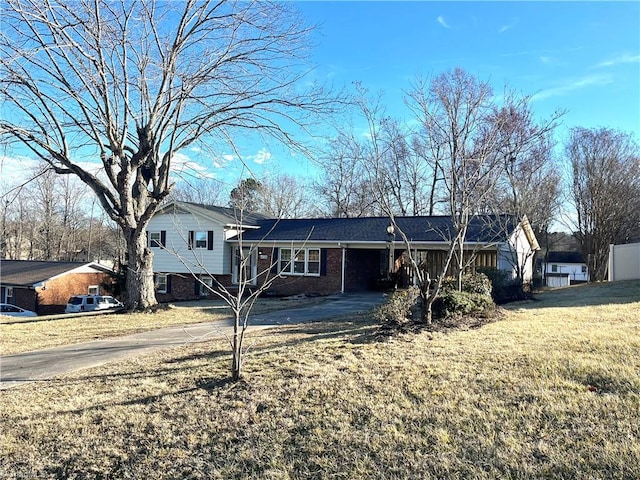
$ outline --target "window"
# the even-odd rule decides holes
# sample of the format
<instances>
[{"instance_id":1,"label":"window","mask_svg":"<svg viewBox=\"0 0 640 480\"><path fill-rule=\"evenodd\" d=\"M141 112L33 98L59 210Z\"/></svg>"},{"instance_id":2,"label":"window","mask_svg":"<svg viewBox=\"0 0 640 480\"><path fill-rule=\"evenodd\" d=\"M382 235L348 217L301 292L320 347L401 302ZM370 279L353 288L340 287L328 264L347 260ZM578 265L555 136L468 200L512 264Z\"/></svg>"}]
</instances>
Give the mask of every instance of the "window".
<instances>
[{"instance_id":1,"label":"window","mask_svg":"<svg viewBox=\"0 0 640 480\"><path fill-rule=\"evenodd\" d=\"M280 248L279 267L280 273L295 275L303 275L320 276L320 260L321 256L320 249L316 248L300 249Z\"/></svg>"},{"instance_id":2,"label":"window","mask_svg":"<svg viewBox=\"0 0 640 480\"><path fill-rule=\"evenodd\" d=\"M307 273L315 275L320 275L320 249L309 249L307 252Z\"/></svg>"},{"instance_id":3,"label":"window","mask_svg":"<svg viewBox=\"0 0 640 480\"><path fill-rule=\"evenodd\" d=\"M14 292L13 287L6 287L6 293L5 302L8 303L13 303L14 299Z\"/></svg>"},{"instance_id":4,"label":"window","mask_svg":"<svg viewBox=\"0 0 640 480\"><path fill-rule=\"evenodd\" d=\"M91 295L98 295L99 293L99 286L97 285L90 285L88 288L88 294Z\"/></svg>"},{"instance_id":5,"label":"window","mask_svg":"<svg viewBox=\"0 0 640 480\"><path fill-rule=\"evenodd\" d=\"M212 279L209 275L205 277L200 277L199 288L199 295L202 296L209 296L211 291L210 290L213 284Z\"/></svg>"},{"instance_id":6,"label":"window","mask_svg":"<svg viewBox=\"0 0 640 480\"><path fill-rule=\"evenodd\" d=\"M199 231L198 231L194 233L195 247L196 248L207 248L207 232Z\"/></svg>"},{"instance_id":7,"label":"window","mask_svg":"<svg viewBox=\"0 0 640 480\"><path fill-rule=\"evenodd\" d=\"M159 231L157 232L148 232L148 240L150 248L163 248L166 244L166 231Z\"/></svg>"},{"instance_id":8,"label":"window","mask_svg":"<svg viewBox=\"0 0 640 480\"><path fill-rule=\"evenodd\" d=\"M213 231L188 231L188 249L202 249L213 250Z\"/></svg>"},{"instance_id":9,"label":"window","mask_svg":"<svg viewBox=\"0 0 640 480\"><path fill-rule=\"evenodd\" d=\"M157 293L167 293L167 275L165 274L156 274L155 280L155 284Z\"/></svg>"},{"instance_id":10,"label":"window","mask_svg":"<svg viewBox=\"0 0 640 480\"><path fill-rule=\"evenodd\" d=\"M279 259L280 263L279 271L284 273L285 272L289 272L291 268L290 262L291 260L291 249L286 249L282 248L281 250L280 248L280 255Z\"/></svg>"},{"instance_id":11,"label":"window","mask_svg":"<svg viewBox=\"0 0 640 480\"><path fill-rule=\"evenodd\" d=\"M552 264L551 269L552 272L557 272L558 270L558 266L556 264Z\"/></svg>"},{"instance_id":12,"label":"window","mask_svg":"<svg viewBox=\"0 0 640 480\"><path fill-rule=\"evenodd\" d=\"M582 265L584 266L581 266L581 272L583 273L587 273L587 269L586 265Z\"/></svg>"}]
</instances>

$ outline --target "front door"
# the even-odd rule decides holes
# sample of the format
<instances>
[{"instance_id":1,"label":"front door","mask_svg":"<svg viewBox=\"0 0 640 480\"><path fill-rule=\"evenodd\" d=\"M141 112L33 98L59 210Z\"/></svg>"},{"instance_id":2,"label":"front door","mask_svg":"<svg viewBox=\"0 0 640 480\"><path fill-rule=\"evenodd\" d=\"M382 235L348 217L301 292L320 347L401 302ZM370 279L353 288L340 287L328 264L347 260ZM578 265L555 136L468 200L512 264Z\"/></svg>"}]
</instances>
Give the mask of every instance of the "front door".
<instances>
[{"instance_id":1,"label":"front door","mask_svg":"<svg viewBox=\"0 0 640 480\"><path fill-rule=\"evenodd\" d=\"M233 259L232 282L235 284L246 283L244 284L256 285L257 273L256 250L248 247L244 247L241 249L238 247L234 247Z\"/></svg>"}]
</instances>

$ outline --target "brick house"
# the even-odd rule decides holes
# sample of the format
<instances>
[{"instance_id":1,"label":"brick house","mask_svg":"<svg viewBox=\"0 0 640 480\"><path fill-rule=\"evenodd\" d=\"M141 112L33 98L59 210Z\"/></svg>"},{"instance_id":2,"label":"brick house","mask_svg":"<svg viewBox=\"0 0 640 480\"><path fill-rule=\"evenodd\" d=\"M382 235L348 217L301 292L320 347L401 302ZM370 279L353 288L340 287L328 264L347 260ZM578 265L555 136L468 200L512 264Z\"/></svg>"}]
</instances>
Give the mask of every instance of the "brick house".
<instances>
[{"instance_id":1,"label":"brick house","mask_svg":"<svg viewBox=\"0 0 640 480\"><path fill-rule=\"evenodd\" d=\"M241 267L246 277L256 285L267 277L277 276L269 292L276 295L325 294L373 289L387 285L390 278L400 286L410 285L415 279L405 255L412 255L424 261L433 272L439 271L446 255L446 232L452 231L450 218L443 216L421 217L396 217L396 224L410 240L411 252L407 251L398 231L389 233L389 217L289 219L271 219L256 215L247 215L240 219L236 219L232 209L176 201L162 208L150 222L148 233L149 248L153 251L157 296L159 302L200 298L209 294L201 282L211 283L211 276L226 286L237 284ZM515 273L516 265L520 265L525 281L531 281L533 254L539 247L526 218L520 221L510 217L480 216L472 218L465 241L466 255L471 260L470 267L494 267Z\"/></svg>"},{"instance_id":2,"label":"brick house","mask_svg":"<svg viewBox=\"0 0 640 480\"><path fill-rule=\"evenodd\" d=\"M82 294L105 294L103 283L111 280L113 271L107 267L94 262L68 262L13 260L0 260L0 300L4 303L10 303L25 309L34 311L40 315L63 313L68 299L73 295Z\"/></svg>"}]
</instances>

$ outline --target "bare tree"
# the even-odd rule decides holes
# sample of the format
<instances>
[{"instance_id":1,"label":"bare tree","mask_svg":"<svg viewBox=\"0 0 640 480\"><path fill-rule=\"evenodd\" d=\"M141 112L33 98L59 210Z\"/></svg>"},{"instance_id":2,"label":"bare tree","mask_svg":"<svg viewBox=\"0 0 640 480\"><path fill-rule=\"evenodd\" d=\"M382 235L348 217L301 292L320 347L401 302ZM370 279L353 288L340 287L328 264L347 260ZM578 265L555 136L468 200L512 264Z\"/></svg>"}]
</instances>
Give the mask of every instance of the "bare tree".
<instances>
[{"instance_id":1,"label":"bare tree","mask_svg":"<svg viewBox=\"0 0 640 480\"><path fill-rule=\"evenodd\" d=\"M375 198L370 189L365 165L362 160L365 156L362 145L352 133L342 132L329 142L326 155L318 160L318 165L322 173L320 178L315 187L326 207L321 213L334 217L348 218L374 215L377 210Z\"/></svg>"},{"instance_id":2,"label":"bare tree","mask_svg":"<svg viewBox=\"0 0 640 480\"><path fill-rule=\"evenodd\" d=\"M260 212L265 214L274 218L286 218L307 217L313 215L313 209L310 204L311 202L306 194L308 190L306 186L301 183L299 179L291 175L283 174L277 174L263 178L261 182L262 186L261 191L261 205Z\"/></svg>"},{"instance_id":3,"label":"bare tree","mask_svg":"<svg viewBox=\"0 0 640 480\"><path fill-rule=\"evenodd\" d=\"M244 358L248 348L245 343L251 312L256 302L271 286L275 280L282 276L278 273L272 273L278 261L272 247L270 264L260 271L257 266L258 251L268 251L269 246L261 242L246 244L243 239L243 229L246 228L245 211L241 209L234 209L235 216L233 229L238 245L234 247L233 256L234 270L237 276L232 287L221 283L209 269L201 257L192 248L190 257L182 255L175 250L170 252L178 258L182 264L200 284L206 290L220 299L231 309L233 317L232 334L226 336L232 351L231 372L232 378L235 382L240 379L242 374ZM263 238L267 237L272 230L268 230ZM242 199L238 199L239 204L243 204ZM271 228L277 226L276 221Z\"/></svg>"},{"instance_id":4,"label":"bare tree","mask_svg":"<svg viewBox=\"0 0 640 480\"><path fill-rule=\"evenodd\" d=\"M556 112L548 119L538 122L534 121L530 103L530 97L517 98L512 94L508 94L502 106L495 106L489 118L497 132L495 155L502 164L502 172L492 194L487 197L486 202L491 212L512 214L520 218L526 215L536 232L543 232L552 221L559 205L560 183L560 173L554 157L553 150L555 146L553 135L558 123L564 112L560 111Z\"/></svg>"},{"instance_id":5,"label":"bare tree","mask_svg":"<svg viewBox=\"0 0 640 480\"><path fill-rule=\"evenodd\" d=\"M0 41L0 90L5 113L0 121L0 139L14 142L48 163L56 173L76 175L93 190L106 214L121 228L127 245L126 307L139 310L156 304L153 281L152 256L145 234L148 221L173 187L170 176L174 156L200 141L232 143L236 130L262 133L296 147L290 130L307 124L308 114L321 112L336 103L318 88L304 89L298 81L304 75L308 29L288 3L259 1L248 2L193 0L178 2L89 0L48 2L36 0L6 0L3 7ZM94 166L83 163L81 159L93 160Z\"/></svg>"},{"instance_id":6,"label":"bare tree","mask_svg":"<svg viewBox=\"0 0 640 480\"><path fill-rule=\"evenodd\" d=\"M495 155L497 162L501 165L498 180L479 207L491 215L484 217L493 223L489 227L505 236L510 235L514 227L513 218L523 222L526 236L545 236L559 208L561 177L553 152L555 145L553 134L559 120L564 113L560 111L556 112L548 119L536 122L530 107L530 97L517 98L514 94L506 94L502 106L494 106L488 119L495 133ZM536 250L527 250L523 245L507 252L503 252L503 256L512 266L522 289L525 279L525 267ZM530 239L535 244L535 238Z\"/></svg>"},{"instance_id":7,"label":"bare tree","mask_svg":"<svg viewBox=\"0 0 640 480\"><path fill-rule=\"evenodd\" d=\"M422 126L421 133L427 137L421 143L431 158L431 166L440 172L441 186L447 198L448 213L451 217L454 229L450 239L457 245L454 252L459 289L461 289L462 274L465 266L465 238L471 215L478 212L477 207L491 191L499 176L501 166L495 155L498 138L496 128L489 120L493 99L493 92L488 82L480 81L460 68L436 76L430 83L418 80L408 94L407 101Z\"/></svg>"},{"instance_id":8,"label":"bare tree","mask_svg":"<svg viewBox=\"0 0 640 480\"><path fill-rule=\"evenodd\" d=\"M223 205L226 201L222 183L214 179L202 177L198 178L190 179L188 181L184 179L176 184L171 193L171 199L175 201L180 201L211 205Z\"/></svg>"},{"instance_id":9,"label":"bare tree","mask_svg":"<svg viewBox=\"0 0 640 480\"><path fill-rule=\"evenodd\" d=\"M583 256L587 258L592 280L604 281L607 271L607 261L610 244L625 243L640 233L640 147L631 135L605 128L597 129L573 128L565 147L565 154L571 164L572 172L572 187L571 192L575 213L575 233L581 245Z\"/></svg>"}]
</instances>

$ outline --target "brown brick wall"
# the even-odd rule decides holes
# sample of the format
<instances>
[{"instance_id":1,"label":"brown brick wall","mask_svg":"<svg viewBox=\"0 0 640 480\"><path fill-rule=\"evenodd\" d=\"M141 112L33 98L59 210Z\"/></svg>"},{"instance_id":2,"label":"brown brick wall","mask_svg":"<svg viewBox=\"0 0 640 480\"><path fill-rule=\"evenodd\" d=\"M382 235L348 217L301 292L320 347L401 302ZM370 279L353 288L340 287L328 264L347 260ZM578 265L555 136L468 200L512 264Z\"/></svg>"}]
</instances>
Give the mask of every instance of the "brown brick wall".
<instances>
[{"instance_id":1,"label":"brown brick wall","mask_svg":"<svg viewBox=\"0 0 640 480\"><path fill-rule=\"evenodd\" d=\"M319 276L286 276L275 279L268 291L276 295L286 296L299 294L320 295L325 295L340 292L341 288L341 263L342 253L341 249L322 249L322 254L326 256L326 274ZM268 268L272 264L271 251L267 257L259 260L258 265L258 271L263 271Z\"/></svg>"},{"instance_id":2,"label":"brown brick wall","mask_svg":"<svg viewBox=\"0 0 640 480\"><path fill-rule=\"evenodd\" d=\"M63 313L69 298L74 295L88 294L88 287L92 285L99 285L99 294L107 294L101 286L103 282L109 280L110 276L105 273L77 273L75 274L68 274L46 282L44 288L37 288L38 304L37 312L41 315L59 313Z\"/></svg>"},{"instance_id":3,"label":"brown brick wall","mask_svg":"<svg viewBox=\"0 0 640 480\"><path fill-rule=\"evenodd\" d=\"M284 296L301 294L316 295L326 295L341 292L342 249L322 249L324 268L324 274L319 276L286 276L276 279L267 291L275 295ZM379 273L380 254L379 250L346 250L346 256L347 266L345 291L359 291L366 290L372 287ZM198 299L195 289L195 280L190 273L169 274L171 286L169 293L157 293L157 300L162 303ZM267 252L265 258L258 258L258 272L267 270L272 263L271 252ZM233 288L231 275L215 276L220 283ZM273 278L274 273L268 275Z\"/></svg>"},{"instance_id":4,"label":"brown brick wall","mask_svg":"<svg viewBox=\"0 0 640 480\"><path fill-rule=\"evenodd\" d=\"M164 303L189 300L195 300L203 298L196 294L196 279L189 273L177 273L173 274L169 274L170 290L166 293L156 293L157 302ZM226 286L231 285L231 275L220 275L216 277L217 281ZM210 294L209 298L216 298L214 294Z\"/></svg>"}]
</instances>

